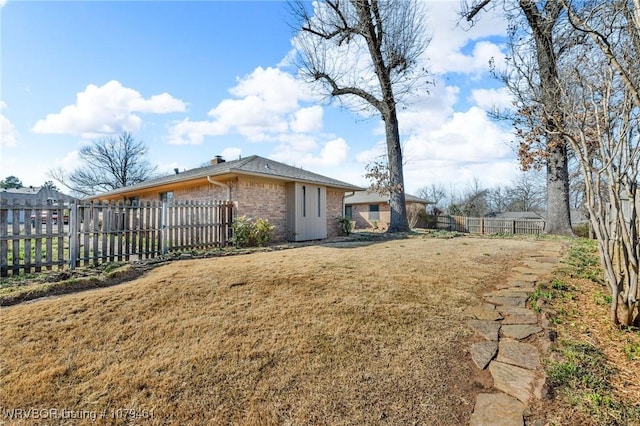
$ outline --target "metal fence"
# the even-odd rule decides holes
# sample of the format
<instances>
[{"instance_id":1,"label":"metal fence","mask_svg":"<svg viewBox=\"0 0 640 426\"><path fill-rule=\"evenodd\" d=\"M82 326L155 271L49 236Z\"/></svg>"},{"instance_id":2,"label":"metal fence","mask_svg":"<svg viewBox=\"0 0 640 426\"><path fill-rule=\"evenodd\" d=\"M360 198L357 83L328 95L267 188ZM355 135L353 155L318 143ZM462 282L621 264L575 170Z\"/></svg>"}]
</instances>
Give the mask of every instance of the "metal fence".
<instances>
[{"instance_id":1,"label":"metal fence","mask_svg":"<svg viewBox=\"0 0 640 426\"><path fill-rule=\"evenodd\" d=\"M152 258L176 250L204 249L226 245L230 237L233 214L233 203L225 201L199 202L194 201L109 203L75 203L33 204L2 201L0 205L0 277L53 269L74 268L81 265L98 265L106 262L135 260Z\"/></svg>"},{"instance_id":2,"label":"metal fence","mask_svg":"<svg viewBox=\"0 0 640 426\"><path fill-rule=\"evenodd\" d=\"M438 216L436 224L437 229L452 231L482 234L541 234L544 230L544 220L540 219L516 219L494 218L462 217L464 216Z\"/></svg>"}]
</instances>

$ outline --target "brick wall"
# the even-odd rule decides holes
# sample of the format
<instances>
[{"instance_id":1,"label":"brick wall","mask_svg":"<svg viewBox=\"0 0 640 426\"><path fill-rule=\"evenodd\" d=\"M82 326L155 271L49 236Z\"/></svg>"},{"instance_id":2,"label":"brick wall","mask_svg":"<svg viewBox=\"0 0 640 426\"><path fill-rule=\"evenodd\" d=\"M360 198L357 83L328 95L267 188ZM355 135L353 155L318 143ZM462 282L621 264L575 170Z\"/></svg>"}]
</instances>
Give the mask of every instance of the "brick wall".
<instances>
[{"instance_id":1,"label":"brick wall","mask_svg":"<svg viewBox=\"0 0 640 426\"><path fill-rule=\"evenodd\" d=\"M285 235L286 215L286 199L285 184L274 183L265 181L254 180L244 177L239 177L237 185L237 206L236 217L245 215L253 219L258 218L266 219L276 227L274 231L274 241L284 241L286 237Z\"/></svg>"},{"instance_id":2,"label":"brick wall","mask_svg":"<svg viewBox=\"0 0 640 426\"><path fill-rule=\"evenodd\" d=\"M374 220L370 219L369 204L356 204L352 205L352 219L355 221L356 229L368 229L373 228L374 222L376 222L378 229L385 230L388 228L390 221L390 206L386 203L380 203L379 205L378 219Z\"/></svg>"},{"instance_id":3,"label":"brick wall","mask_svg":"<svg viewBox=\"0 0 640 426\"><path fill-rule=\"evenodd\" d=\"M338 219L343 216L343 200L344 192L327 189L327 234L328 238L334 237L339 235L339 226Z\"/></svg>"}]
</instances>

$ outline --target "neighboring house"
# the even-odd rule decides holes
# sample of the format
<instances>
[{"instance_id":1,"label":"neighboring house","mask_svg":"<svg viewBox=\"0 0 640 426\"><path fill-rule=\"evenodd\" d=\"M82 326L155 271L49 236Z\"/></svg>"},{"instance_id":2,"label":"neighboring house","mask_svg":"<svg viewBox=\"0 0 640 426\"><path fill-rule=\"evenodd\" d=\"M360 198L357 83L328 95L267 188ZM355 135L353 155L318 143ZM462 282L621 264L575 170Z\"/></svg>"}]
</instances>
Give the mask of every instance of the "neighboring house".
<instances>
[{"instance_id":1,"label":"neighboring house","mask_svg":"<svg viewBox=\"0 0 640 426\"><path fill-rule=\"evenodd\" d=\"M351 218L355 223L356 229L370 228L379 229L387 229L390 222L390 206L388 197L384 197L378 193L365 190L345 194L345 216ZM434 203L427 200L409 194L405 194L405 198L408 215L411 223L411 217L419 212L426 212L426 206Z\"/></svg>"},{"instance_id":2,"label":"neighboring house","mask_svg":"<svg viewBox=\"0 0 640 426\"><path fill-rule=\"evenodd\" d=\"M0 190L0 203L7 204L12 204L17 203L21 205L29 205L41 207L56 204L60 202L67 203L76 201L77 199L55 190L42 187L36 187L30 186L17 189L13 188ZM8 212L8 222L13 224L13 213L10 209ZM24 223L24 210L20 211L19 223Z\"/></svg>"},{"instance_id":3,"label":"neighboring house","mask_svg":"<svg viewBox=\"0 0 640 426\"><path fill-rule=\"evenodd\" d=\"M266 219L275 226L274 240L304 241L322 239L337 235L339 231L338 218L342 216L344 191L361 190L357 186L258 156L252 156L228 162L217 155L208 166L189 170L151 180L90 197L93 201L121 201L125 200L158 201L165 200L234 201L235 217L243 216Z\"/></svg>"}]
</instances>

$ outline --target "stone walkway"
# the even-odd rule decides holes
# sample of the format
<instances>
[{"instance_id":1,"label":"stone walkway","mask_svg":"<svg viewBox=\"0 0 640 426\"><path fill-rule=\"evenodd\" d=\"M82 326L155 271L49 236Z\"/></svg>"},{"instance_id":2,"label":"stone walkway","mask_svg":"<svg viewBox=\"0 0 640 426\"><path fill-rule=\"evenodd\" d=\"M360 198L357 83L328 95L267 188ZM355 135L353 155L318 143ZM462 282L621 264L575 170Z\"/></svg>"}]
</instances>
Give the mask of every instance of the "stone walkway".
<instances>
[{"instance_id":1,"label":"stone walkway","mask_svg":"<svg viewBox=\"0 0 640 426\"><path fill-rule=\"evenodd\" d=\"M505 283L498 285L496 290L485 293L482 304L471 309L472 318L468 322L484 340L471 346L470 352L474 363L481 370L488 369L493 380L493 392L478 395L470 424L474 426L511 426L524 425L524 417L526 409L534 398L543 399L550 397L549 390L540 360L542 351L546 351L555 337L548 321L539 321L536 312L526 306L526 301L541 279L552 271L561 255L561 246L554 244L527 259L522 266L514 268L510 277Z\"/></svg>"}]
</instances>

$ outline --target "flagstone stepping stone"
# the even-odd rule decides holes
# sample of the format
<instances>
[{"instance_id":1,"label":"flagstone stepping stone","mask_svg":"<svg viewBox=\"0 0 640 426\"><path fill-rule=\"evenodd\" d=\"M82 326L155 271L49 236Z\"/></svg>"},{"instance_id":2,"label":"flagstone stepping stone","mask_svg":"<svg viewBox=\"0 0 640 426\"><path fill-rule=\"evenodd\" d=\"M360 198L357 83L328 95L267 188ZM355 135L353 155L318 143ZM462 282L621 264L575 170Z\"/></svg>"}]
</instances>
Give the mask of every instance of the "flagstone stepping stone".
<instances>
[{"instance_id":1,"label":"flagstone stepping stone","mask_svg":"<svg viewBox=\"0 0 640 426\"><path fill-rule=\"evenodd\" d=\"M538 281L538 275L517 273L512 276L511 277L512 280L519 281L535 282Z\"/></svg>"},{"instance_id":2,"label":"flagstone stepping stone","mask_svg":"<svg viewBox=\"0 0 640 426\"><path fill-rule=\"evenodd\" d=\"M491 361L496 355L498 351L498 341L486 341L484 342L476 343L471 346L471 353L472 359L476 365L480 370L484 370Z\"/></svg>"},{"instance_id":3,"label":"flagstone stepping stone","mask_svg":"<svg viewBox=\"0 0 640 426\"><path fill-rule=\"evenodd\" d=\"M477 320L487 320L494 321L499 320L503 318L501 314L497 311L495 305L488 303L483 303L483 304L476 306L471 307L469 310L470 314L474 316Z\"/></svg>"},{"instance_id":4,"label":"flagstone stepping stone","mask_svg":"<svg viewBox=\"0 0 640 426\"><path fill-rule=\"evenodd\" d=\"M540 357L538 349L531 344L507 339L500 339L498 355L496 359L497 361L525 368L529 370L534 370L540 367Z\"/></svg>"},{"instance_id":5,"label":"flagstone stepping stone","mask_svg":"<svg viewBox=\"0 0 640 426\"><path fill-rule=\"evenodd\" d=\"M512 397L503 393L497 393L493 394L478 394L470 422L470 426L519 426L524 425L524 421L523 417L525 408L524 404Z\"/></svg>"},{"instance_id":6,"label":"flagstone stepping stone","mask_svg":"<svg viewBox=\"0 0 640 426\"><path fill-rule=\"evenodd\" d=\"M535 259L531 259L533 260L528 260L524 262L526 267L536 270L536 269L539 270L550 271L554 269L556 265L556 262L546 262L541 260Z\"/></svg>"},{"instance_id":7,"label":"flagstone stepping stone","mask_svg":"<svg viewBox=\"0 0 640 426\"><path fill-rule=\"evenodd\" d=\"M524 368L494 360L489 365L489 370L494 381L494 387L516 398L525 404L529 402L533 388L535 377L535 372Z\"/></svg>"},{"instance_id":8,"label":"flagstone stepping stone","mask_svg":"<svg viewBox=\"0 0 640 426\"><path fill-rule=\"evenodd\" d=\"M512 268L513 273L514 272L518 272L525 275L533 275L537 272L535 270L530 267L526 266L520 266Z\"/></svg>"},{"instance_id":9,"label":"flagstone stepping stone","mask_svg":"<svg viewBox=\"0 0 640 426\"><path fill-rule=\"evenodd\" d=\"M526 338L533 334L536 334L542 331L542 328L538 326L529 324L509 324L501 326L501 333L503 337L521 340Z\"/></svg>"},{"instance_id":10,"label":"flagstone stepping stone","mask_svg":"<svg viewBox=\"0 0 640 426\"><path fill-rule=\"evenodd\" d=\"M502 306L497 309L503 316L502 324L505 325L528 324L537 324L538 320L537 315L532 311L528 309L523 307L518 307Z\"/></svg>"},{"instance_id":11,"label":"flagstone stepping stone","mask_svg":"<svg viewBox=\"0 0 640 426\"><path fill-rule=\"evenodd\" d=\"M499 337L499 332L501 324L495 321L481 320L469 320L469 324L481 335L486 339L490 341L497 341Z\"/></svg>"},{"instance_id":12,"label":"flagstone stepping stone","mask_svg":"<svg viewBox=\"0 0 640 426\"><path fill-rule=\"evenodd\" d=\"M496 288L501 289L510 289L529 290L533 290L535 287L535 282L531 281L523 281L511 280L497 285L496 284Z\"/></svg>"},{"instance_id":13,"label":"flagstone stepping stone","mask_svg":"<svg viewBox=\"0 0 640 426\"><path fill-rule=\"evenodd\" d=\"M521 288L513 288L509 287L511 288L506 288L493 291L485 293L484 296L501 297L528 297L529 293L531 293Z\"/></svg>"},{"instance_id":14,"label":"flagstone stepping stone","mask_svg":"<svg viewBox=\"0 0 640 426\"><path fill-rule=\"evenodd\" d=\"M483 296L483 299L488 302L492 303L496 305L503 306L503 305L515 307L524 307L529 297L525 294L519 296L510 296L512 297L504 296Z\"/></svg>"}]
</instances>

